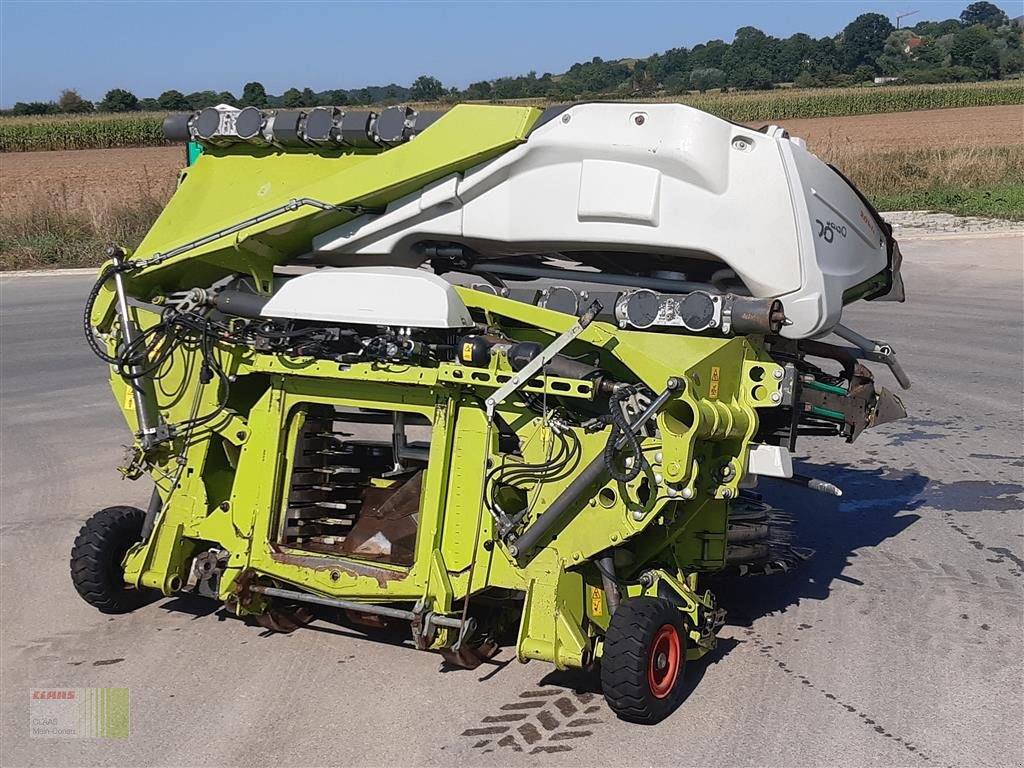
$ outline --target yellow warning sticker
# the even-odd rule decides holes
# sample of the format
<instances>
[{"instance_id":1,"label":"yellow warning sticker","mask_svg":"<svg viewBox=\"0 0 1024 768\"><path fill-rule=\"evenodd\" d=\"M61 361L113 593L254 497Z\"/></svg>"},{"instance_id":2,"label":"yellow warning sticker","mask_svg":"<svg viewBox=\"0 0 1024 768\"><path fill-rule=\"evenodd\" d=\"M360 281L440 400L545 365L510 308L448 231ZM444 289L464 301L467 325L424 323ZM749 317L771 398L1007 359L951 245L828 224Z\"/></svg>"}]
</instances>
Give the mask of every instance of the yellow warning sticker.
<instances>
[{"instance_id":1,"label":"yellow warning sticker","mask_svg":"<svg viewBox=\"0 0 1024 768\"><path fill-rule=\"evenodd\" d=\"M128 411L134 411L134 394L131 386L126 386L124 398L123 410Z\"/></svg>"},{"instance_id":2,"label":"yellow warning sticker","mask_svg":"<svg viewBox=\"0 0 1024 768\"><path fill-rule=\"evenodd\" d=\"M592 586L590 587L591 607L591 616L599 616L603 615L603 593L599 588Z\"/></svg>"},{"instance_id":3,"label":"yellow warning sticker","mask_svg":"<svg viewBox=\"0 0 1024 768\"><path fill-rule=\"evenodd\" d=\"M471 362L473 358L473 344L469 342L464 342L462 350L462 354L463 360L467 362Z\"/></svg>"},{"instance_id":4,"label":"yellow warning sticker","mask_svg":"<svg viewBox=\"0 0 1024 768\"><path fill-rule=\"evenodd\" d=\"M714 365L711 369L710 383L708 395L710 399L717 399L719 394L720 371L720 367Z\"/></svg>"}]
</instances>

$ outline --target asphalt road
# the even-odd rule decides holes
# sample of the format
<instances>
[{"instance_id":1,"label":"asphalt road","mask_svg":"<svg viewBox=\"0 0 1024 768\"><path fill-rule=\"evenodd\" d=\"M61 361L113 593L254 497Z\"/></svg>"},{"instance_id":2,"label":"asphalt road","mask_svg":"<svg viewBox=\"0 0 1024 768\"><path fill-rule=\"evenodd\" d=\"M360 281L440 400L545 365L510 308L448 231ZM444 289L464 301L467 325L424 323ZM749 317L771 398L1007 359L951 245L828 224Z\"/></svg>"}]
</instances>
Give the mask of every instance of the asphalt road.
<instances>
[{"instance_id":1,"label":"asphalt road","mask_svg":"<svg viewBox=\"0 0 1024 768\"><path fill-rule=\"evenodd\" d=\"M1022 236L906 241L907 305L859 304L845 317L855 328L891 340L915 384L906 397L911 417L864 435L854 446L823 440L801 446L811 454L805 469L846 489L842 499L768 489L798 513L798 536L819 554L798 574L746 581L722 595L731 615L717 653L687 669L691 695L671 718L649 729L619 722L605 709L592 676L559 674L539 662L520 666L506 649L494 664L471 671L441 671L441 659L401 645L367 641L345 628L319 623L290 635L271 635L192 597L161 600L125 617L103 617L77 598L68 576L69 547L82 521L100 506L146 502L148 487L121 481L114 470L128 435L105 385L104 370L82 343L80 312L89 277L0 277L0 332L2 376L0 526L1 765L452 765L991 766L1023 764L1024 559L1022 425ZM36 687L128 686L131 704L131 737L119 740L29 738L30 691Z\"/></svg>"}]
</instances>

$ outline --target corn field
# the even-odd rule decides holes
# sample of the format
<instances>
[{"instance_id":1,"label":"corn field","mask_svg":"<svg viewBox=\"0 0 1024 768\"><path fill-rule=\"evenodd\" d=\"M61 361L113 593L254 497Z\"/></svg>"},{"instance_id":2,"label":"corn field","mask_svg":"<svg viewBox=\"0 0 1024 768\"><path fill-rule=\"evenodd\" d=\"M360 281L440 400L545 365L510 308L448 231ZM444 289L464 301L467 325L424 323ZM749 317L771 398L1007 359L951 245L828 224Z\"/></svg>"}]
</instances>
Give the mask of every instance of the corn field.
<instances>
[{"instance_id":1,"label":"corn field","mask_svg":"<svg viewBox=\"0 0 1024 768\"><path fill-rule=\"evenodd\" d=\"M949 108L1024 104L1024 81L983 82L982 83L807 89L782 88L771 91L696 94L634 99L640 102L684 103L736 122L756 122ZM81 116L0 117L0 152L155 146L167 144L162 133L163 113L130 113ZM548 105L541 100L516 100L516 104ZM425 104L416 106L446 109L451 104Z\"/></svg>"},{"instance_id":2,"label":"corn field","mask_svg":"<svg viewBox=\"0 0 1024 768\"><path fill-rule=\"evenodd\" d=\"M992 83L840 88L832 89L795 89L743 94L708 94L674 99L735 122L754 122L897 112L950 108L1024 104L1024 81L1008 81Z\"/></svg>"},{"instance_id":3,"label":"corn field","mask_svg":"<svg viewBox=\"0 0 1024 768\"><path fill-rule=\"evenodd\" d=\"M62 150L156 146L169 143L164 139L162 128L163 114L156 113L112 114L95 115L15 117L0 118L0 152L52 150Z\"/></svg>"}]
</instances>

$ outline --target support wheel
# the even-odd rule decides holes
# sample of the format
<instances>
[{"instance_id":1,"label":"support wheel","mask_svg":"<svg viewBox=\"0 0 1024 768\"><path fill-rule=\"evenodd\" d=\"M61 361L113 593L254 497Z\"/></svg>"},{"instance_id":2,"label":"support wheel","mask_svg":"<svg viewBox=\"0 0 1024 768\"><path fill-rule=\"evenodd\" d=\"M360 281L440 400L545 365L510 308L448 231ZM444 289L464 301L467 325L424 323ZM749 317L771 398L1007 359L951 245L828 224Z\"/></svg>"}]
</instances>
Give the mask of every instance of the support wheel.
<instances>
[{"instance_id":1,"label":"support wheel","mask_svg":"<svg viewBox=\"0 0 1024 768\"><path fill-rule=\"evenodd\" d=\"M655 724L671 714L681 702L685 692L682 682L685 662L687 633L681 612L669 601L651 597L637 597L623 601L614 614L605 638L601 666L601 682L604 695L609 706L621 719L642 724Z\"/></svg>"},{"instance_id":2,"label":"support wheel","mask_svg":"<svg viewBox=\"0 0 1024 768\"><path fill-rule=\"evenodd\" d=\"M75 588L85 601L103 613L114 614L127 612L141 606L148 598L147 592L129 588L124 581L122 562L129 548L140 541L146 512L135 507L117 506L103 509L93 515L81 529L73 545L70 563L71 575Z\"/></svg>"}]
</instances>

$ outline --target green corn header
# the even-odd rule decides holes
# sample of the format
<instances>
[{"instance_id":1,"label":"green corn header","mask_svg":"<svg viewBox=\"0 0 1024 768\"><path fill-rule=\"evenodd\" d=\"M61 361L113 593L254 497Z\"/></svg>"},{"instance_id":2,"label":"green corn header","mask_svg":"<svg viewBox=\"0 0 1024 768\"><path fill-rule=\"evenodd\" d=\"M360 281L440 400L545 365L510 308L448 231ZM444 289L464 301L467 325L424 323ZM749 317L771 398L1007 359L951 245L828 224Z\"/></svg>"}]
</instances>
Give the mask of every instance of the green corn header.
<instances>
[{"instance_id":1,"label":"green corn header","mask_svg":"<svg viewBox=\"0 0 1024 768\"><path fill-rule=\"evenodd\" d=\"M690 228L719 228L744 162L778 163L779 137L753 132L676 105L579 105L568 110L459 105L441 117L396 107L377 114L323 109L273 114L220 107L182 118L168 132L200 145L163 214L134 254L114 247L86 307L87 341L110 368L110 385L136 443L121 472L155 484L149 510L112 506L92 518L77 539L71 565L78 592L104 612L128 611L152 593L198 592L279 631L290 631L317 615L404 626L415 646L473 667L513 633L519 660L541 659L562 669L599 664L607 701L625 719L654 723L679 703L683 665L713 650L724 614L705 582L714 572L767 573L794 567L807 553L779 537L776 515L751 488L760 473L838 493L830 484L794 475L788 454L801 433L853 437L864 427L903 415L898 399L875 386L859 359L878 359L902 376L889 346L858 337L849 348L800 337L837 320L842 294L899 290L898 252L883 222L846 183L827 170L841 200L860 207L870 251L839 254L863 266L837 293L824 278L815 316L789 297L811 288L772 292L748 265L694 241L666 247L674 219L698 213ZM752 265L772 248L804 253L817 228L808 210L805 241L762 230L762 244L735 246ZM669 137L708 134L707 161ZM662 150L662 156L622 152L625 133ZM810 360L814 355L840 367L831 374Z\"/></svg>"}]
</instances>

